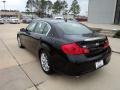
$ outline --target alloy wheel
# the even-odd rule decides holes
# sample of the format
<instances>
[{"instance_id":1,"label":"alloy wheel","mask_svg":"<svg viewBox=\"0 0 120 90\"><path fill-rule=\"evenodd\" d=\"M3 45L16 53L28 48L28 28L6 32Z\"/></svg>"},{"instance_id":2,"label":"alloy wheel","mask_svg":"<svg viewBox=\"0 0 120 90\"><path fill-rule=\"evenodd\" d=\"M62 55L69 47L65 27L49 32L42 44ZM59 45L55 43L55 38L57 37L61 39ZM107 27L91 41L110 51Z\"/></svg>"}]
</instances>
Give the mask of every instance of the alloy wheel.
<instances>
[{"instance_id":1,"label":"alloy wheel","mask_svg":"<svg viewBox=\"0 0 120 90\"><path fill-rule=\"evenodd\" d=\"M50 67L48 63L48 58L46 54L44 53L42 53L41 56L41 64L44 71L48 72L50 69Z\"/></svg>"}]
</instances>

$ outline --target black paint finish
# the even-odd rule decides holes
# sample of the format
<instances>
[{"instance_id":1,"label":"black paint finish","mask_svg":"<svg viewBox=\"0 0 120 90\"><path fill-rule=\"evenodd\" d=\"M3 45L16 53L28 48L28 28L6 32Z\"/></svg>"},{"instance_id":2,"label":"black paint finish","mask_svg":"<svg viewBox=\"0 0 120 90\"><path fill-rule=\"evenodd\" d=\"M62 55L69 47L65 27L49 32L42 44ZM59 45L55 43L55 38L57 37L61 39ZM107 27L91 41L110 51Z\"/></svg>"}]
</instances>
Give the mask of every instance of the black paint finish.
<instances>
[{"instance_id":1,"label":"black paint finish","mask_svg":"<svg viewBox=\"0 0 120 90\"><path fill-rule=\"evenodd\" d=\"M33 52L37 55L39 56L40 50L42 49L46 50L50 53L51 57L52 64L55 70L58 71L62 72L66 74L73 75L79 75L82 73L88 72L91 71L96 70L95 67L95 62L100 61L98 60L102 60L104 61L104 65L108 64L110 60L111 54L111 48L109 47L106 49L102 48L104 47L102 46L107 38L104 36L102 36L94 32L90 34L78 35L64 35L63 31L59 28L57 28L56 23L68 23L63 21L45 20L37 20L33 22L35 23L42 22L48 23L51 27L51 28L50 32L46 35L41 33L37 33L33 30L32 32L25 29L18 32L17 36L21 38L21 41L24 46ZM61 45L65 44L69 44L70 43L76 43L81 47L85 45L91 50L89 54L85 55L84 54L78 55L70 55L64 54L62 50L61 49ZM99 46L95 46L96 43L100 43L100 45ZM91 41L84 41L87 39L91 39ZM100 39L94 39L96 38L102 38ZM75 22L70 22L73 23L77 23ZM93 41L92 39L93 37Z\"/></svg>"}]
</instances>

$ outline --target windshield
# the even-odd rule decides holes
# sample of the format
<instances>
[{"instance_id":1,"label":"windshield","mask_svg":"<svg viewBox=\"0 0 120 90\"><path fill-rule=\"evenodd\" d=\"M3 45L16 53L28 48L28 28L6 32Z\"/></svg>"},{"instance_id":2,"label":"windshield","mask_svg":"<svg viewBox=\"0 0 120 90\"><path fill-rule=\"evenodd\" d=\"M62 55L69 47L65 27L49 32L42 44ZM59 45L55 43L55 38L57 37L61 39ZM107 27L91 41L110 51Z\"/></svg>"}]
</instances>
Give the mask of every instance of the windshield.
<instances>
[{"instance_id":1,"label":"windshield","mask_svg":"<svg viewBox=\"0 0 120 90\"><path fill-rule=\"evenodd\" d=\"M63 34L67 34L70 35L68 34L73 35L75 34L76 35L81 35L86 34L93 33L93 31L81 24L77 23L70 23L66 22L68 23L57 23L57 26L65 33Z\"/></svg>"}]
</instances>

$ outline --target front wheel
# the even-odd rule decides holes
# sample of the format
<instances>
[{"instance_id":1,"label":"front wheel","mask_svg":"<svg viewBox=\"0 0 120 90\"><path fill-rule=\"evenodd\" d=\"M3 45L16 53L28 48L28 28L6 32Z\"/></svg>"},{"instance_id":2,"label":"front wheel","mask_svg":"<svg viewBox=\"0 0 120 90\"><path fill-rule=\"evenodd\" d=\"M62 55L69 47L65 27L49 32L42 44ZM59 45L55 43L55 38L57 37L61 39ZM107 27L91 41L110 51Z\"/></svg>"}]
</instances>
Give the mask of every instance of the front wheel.
<instances>
[{"instance_id":1,"label":"front wheel","mask_svg":"<svg viewBox=\"0 0 120 90\"><path fill-rule=\"evenodd\" d=\"M20 37L17 37L18 45L18 47L23 48L25 47L22 45Z\"/></svg>"},{"instance_id":2,"label":"front wheel","mask_svg":"<svg viewBox=\"0 0 120 90\"><path fill-rule=\"evenodd\" d=\"M42 70L47 74L53 74L53 70L52 66L50 62L50 57L48 52L44 50L42 50L40 54L40 59Z\"/></svg>"}]
</instances>

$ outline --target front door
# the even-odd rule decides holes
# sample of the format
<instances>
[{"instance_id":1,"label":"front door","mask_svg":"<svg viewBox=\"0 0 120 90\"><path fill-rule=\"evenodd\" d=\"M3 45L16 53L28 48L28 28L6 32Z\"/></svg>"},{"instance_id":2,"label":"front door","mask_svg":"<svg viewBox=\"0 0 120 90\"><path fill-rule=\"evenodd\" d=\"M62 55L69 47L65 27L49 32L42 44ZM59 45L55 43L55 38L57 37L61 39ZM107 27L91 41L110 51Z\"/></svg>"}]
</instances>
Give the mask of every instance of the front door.
<instances>
[{"instance_id":1,"label":"front door","mask_svg":"<svg viewBox=\"0 0 120 90\"><path fill-rule=\"evenodd\" d=\"M30 23L26 29L26 31L22 37L23 37L24 45L26 48L31 49L32 45L31 41L32 35L32 34L34 31L34 29L37 23L36 22L32 22L31 25Z\"/></svg>"},{"instance_id":2,"label":"front door","mask_svg":"<svg viewBox=\"0 0 120 90\"><path fill-rule=\"evenodd\" d=\"M31 48L34 52L35 53L37 54L38 53L38 49L39 49L41 45L40 46L41 38L44 36L43 31L46 25L46 24L42 23L44 22L39 21L36 26L33 33L31 34L32 36L31 40L32 46Z\"/></svg>"}]
</instances>

